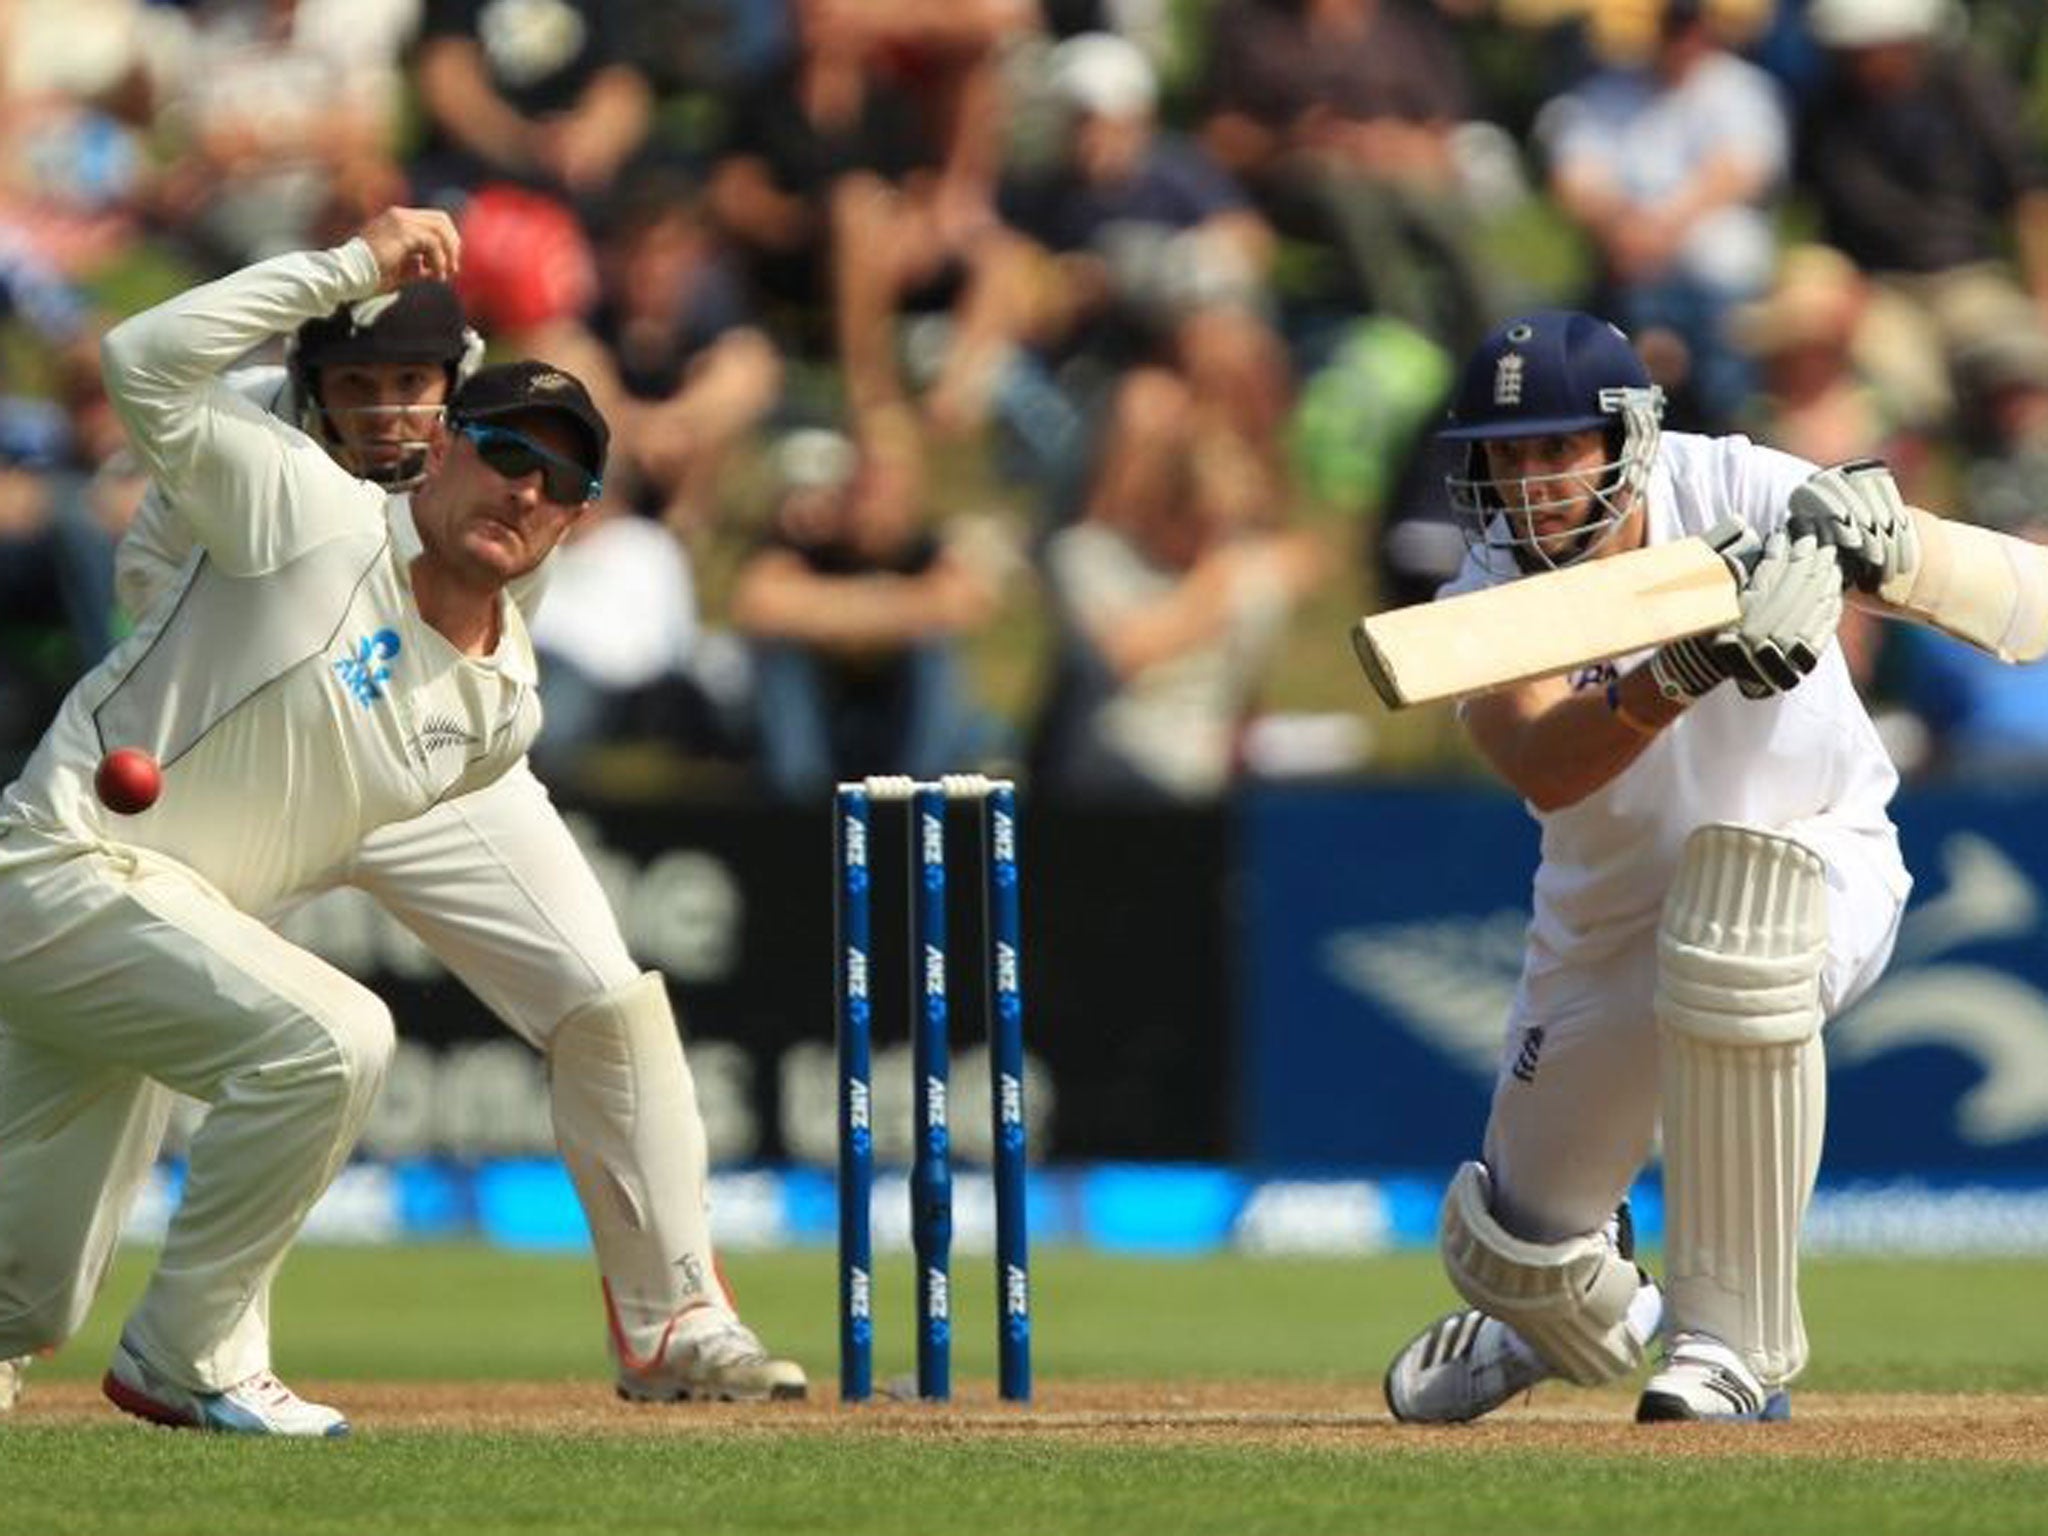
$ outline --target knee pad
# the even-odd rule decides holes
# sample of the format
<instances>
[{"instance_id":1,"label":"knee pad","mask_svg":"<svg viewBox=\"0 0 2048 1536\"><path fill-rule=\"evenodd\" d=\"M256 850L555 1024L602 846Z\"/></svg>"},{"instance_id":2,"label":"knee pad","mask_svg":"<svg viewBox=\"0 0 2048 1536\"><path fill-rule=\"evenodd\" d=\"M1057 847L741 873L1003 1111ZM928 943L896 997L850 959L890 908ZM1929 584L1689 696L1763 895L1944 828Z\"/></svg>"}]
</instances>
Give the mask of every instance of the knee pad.
<instances>
[{"instance_id":1,"label":"knee pad","mask_svg":"<svg viewBox=\"0 0 2048 1536\"><path fill-rule=\"evenodd\" d=\"M1552 1367L1578 1385L1599 1385L1641 1367L1644 1347L1627 1326L1629 1310L1643 1282L1634 1264L1622 1257L1604 1231L1549 1244L1517 1238L1499 1225L1490 1210L1491 1180L1483 1165L1469 1161L1461 1167L1445 1198L1440 1227L1441 1248L1449 1278L1467 1302L1514 1328Z\"/></svg>"},{"instance_id":2,"label":"knee pad","mask_svg":"<svg viewBox=\"0 0 2048 1536\"><path fill-rule=\"evenodd\" d=\"M1744 827L1711 824L1691 834L1664 908L1655 1007L1660 1032L1669 1315L1673 1329L1709 1332L1740 1353L1767 1385L1785 1381L1803 1365L1807 1346L1797 1298L1797 1235L1817 1172L1824 1117L1820 982L1827 951L1825 865L1818 855L1792 839Z\"/></svg>"},{"instance_id":3,"label":"knee pad","mask_svg":"<svg viewBox=\"0 0 2048 1536\"><path fill-rule=\"evenodd\" d=\"M1709 825L1690 835L1665 903L1658 941L1657 1017L1666 1031L1685 1039L1740 1048L1801 1043L1819 1032L1819 981L1826 954L1825 865L1818 855L1793 839L1739 826Z\"/></svg>"}]
</instances>

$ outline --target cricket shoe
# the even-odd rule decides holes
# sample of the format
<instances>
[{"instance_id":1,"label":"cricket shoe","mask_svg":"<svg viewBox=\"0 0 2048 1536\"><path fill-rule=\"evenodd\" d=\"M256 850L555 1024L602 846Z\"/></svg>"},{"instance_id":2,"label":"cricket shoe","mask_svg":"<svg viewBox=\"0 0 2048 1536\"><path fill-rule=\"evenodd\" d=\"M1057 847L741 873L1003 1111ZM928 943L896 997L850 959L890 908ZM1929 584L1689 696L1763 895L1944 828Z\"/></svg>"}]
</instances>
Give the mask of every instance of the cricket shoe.
<instances>
[{"instance_id":1,"label":"cricket shoe","mask_svg":"<svg viewBox=\"0 0 2048 1536\"><path fill-rule=\"evenodd\" d=\"M700 1305L675 1319L660 1349L650 1361L623 1363L617 1376L617 1393L623 1400L647 1402L795 1400L807 1396L807 1376L794 1361L773 1358L751 1329L723 1309Z\"/></svg>"},{"instance_id":2,"label":"cricket shoe","mask_svg":"<svg viewBox=\"0 0 2048 1536\"><path fill-rule=\"evenodd\" d=\"M9 1410L19 1401L23 1388L23 1375L29 1362L29 1357L24 1357L0 1361L0 1413Z\"/></svg>"},{"instance_id":3,"label":"cricket shoe","mask_svg":"<svg viewBox=\"0 0 2048 1536\"><path fill-rule=\"evenodd\" d=\"M1395 1356L1384 1377L1383 1388L1389 1411L1403 1423L1464 1423L1481 1417L1555 1374L1503 1323L1473 1308L1451 1313L1429 1327Z\"/></svg>"},{"instance_id":4,"label":"cricket shoe","mask_svg":"<svg viewBox=\"0 0 2048 1536\"><path fill-rule=\"evenodd\" d=\"M222 1391L199 1392L168 1380L148 1364L124 1337L118 1344L102 1384L103 1393L121 1410L159 1425L224 1433L302 1437L340 1437L350 1433L346 1418L333 1408L303 1401L267 1369Z\"/></svg>"},{"instance_id":5,"label":"cricket shoe","mask_svg":"<svg viewBox=\"0 0 2048 1536\"><path fill-rule=\"evenodd\" d=\"M1675 1336L1662 1366L1646 1383L1636 1411L1637 1423L1684 1421L1739 1422L1774 1422L1790 1419L1789 1394L1782 1388L1766 1388L1736 1352L1707 1334L1681 1333Z\"/></svg>"}]
</instances>

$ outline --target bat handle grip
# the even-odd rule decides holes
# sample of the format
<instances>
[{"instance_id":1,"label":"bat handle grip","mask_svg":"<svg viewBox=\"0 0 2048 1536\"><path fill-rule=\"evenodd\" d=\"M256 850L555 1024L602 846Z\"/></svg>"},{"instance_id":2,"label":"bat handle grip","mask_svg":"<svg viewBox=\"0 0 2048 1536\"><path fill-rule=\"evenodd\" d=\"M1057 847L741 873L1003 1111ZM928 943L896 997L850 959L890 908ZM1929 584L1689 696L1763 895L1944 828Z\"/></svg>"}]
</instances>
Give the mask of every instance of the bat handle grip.
<instances>
[{"instance_id":1,"label":"bat handle grip","mask_svg":"<svg viewBox=\"0 0 2048 1536\"><path fill-rule=\"evenodd\" d=\"M1717 523L1702 536L1729 567L1739 588L1744 586L1762 558L1764 543L1747 521L1731 516Z\"/></svg>"}]
</instances>

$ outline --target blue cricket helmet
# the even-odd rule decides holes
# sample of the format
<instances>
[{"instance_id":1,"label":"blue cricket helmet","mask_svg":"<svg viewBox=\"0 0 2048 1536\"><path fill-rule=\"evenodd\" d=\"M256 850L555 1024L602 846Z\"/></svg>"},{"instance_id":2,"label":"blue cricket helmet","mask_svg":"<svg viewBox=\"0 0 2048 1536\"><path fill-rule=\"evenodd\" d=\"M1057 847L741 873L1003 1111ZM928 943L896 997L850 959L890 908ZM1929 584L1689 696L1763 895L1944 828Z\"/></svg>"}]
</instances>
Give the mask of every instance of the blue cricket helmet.
<instances>
[{"instance_id":1,"label":"blue cricket helmet","mask_svg":"<svg viewBox=\"0 0 2048 1536\"><path fill-rule=\"evenodd\" d=\"M1612 425L1618 406L1602 403L1609 391L1652 388L1648 373L1625 336L1609 323L1578 311L1539 311L1510 320L1494 331L1472 354L1463 368L1441 437L1447 440L1468 441L1578 431Z\"/></svg>"},{"instance_id":2,"label":"blue cricket helmet","mask_svg":"<svg viewBox=\"0 0 2048 1536\"><path fill-rule=\"evenodd\" d=\"M1526 571L1568 565L1591 554L1621 523L1641 498L1652 467L1659 437L1664 398L1624 334L1602 319L1575 311L1549 310L1518 316L1499 326L1465 363L1439 439L1469 445L1463 472L1446 476L1447 490L1469 544L1491 568L1502 569L1494 557L1506 554L1513 570ZM1606 434L1608 460L1588 472L1520 478L1510 496L1490 473L1483 444L1493 440L1541 437L1594 430ZM1543 515L1592 500L1593 515L1566 533L1538 531Z\"/></svg>"}]
</instances>

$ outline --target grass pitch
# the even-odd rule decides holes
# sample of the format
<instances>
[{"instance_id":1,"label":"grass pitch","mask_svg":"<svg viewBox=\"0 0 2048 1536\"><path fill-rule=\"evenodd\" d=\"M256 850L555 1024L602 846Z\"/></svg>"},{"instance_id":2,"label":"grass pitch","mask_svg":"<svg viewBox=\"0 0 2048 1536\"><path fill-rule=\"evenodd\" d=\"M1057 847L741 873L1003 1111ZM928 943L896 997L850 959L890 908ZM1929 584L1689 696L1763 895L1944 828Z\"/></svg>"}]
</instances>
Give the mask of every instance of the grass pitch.
<instances>
[{"instance_id":1,"label":"grass pitch","mask_svg":"<svg viewBox=\"0 0 2048 1536\"><path fill-rule=\"evenodd\" d=\"M1039 1401L1023 1411L996 1403L991 1386L993 1285L984 1259L956 1260L956 1404L837 1405L829 1254L735 1255L729 1266L750 1320L813 1370L814 1403L755 1407L618 1405L609 1395L594 1274L587 1261L456 1248L302 1249L284 1271L275 1306L280 1371L352 1412L358 1433L339 1444L250 1443L153 1430L116 1415L94 1389L118 1320L143 1280L140 1258L125 1257L82 1338L33 1370L24 1405L0 1424L0 1533L93 1533L672 1532L1003 1533L1592 1532L1835 1533L2040 1531L2048 1492L2048 1319L2039 1303L2048 1264L1813 1260L1806 1290L1816 1363L1794 1392L1794 1424L1760 1429L1639 1429L1627 1423L1632 1396L1548 1388L1479 1427L1431 1432L1392 1426L1378 1400L1378 1371L1408 1332L1451 1300L1429 1254L1349 1262L1233 1258L1145 1261L1048 1250L1035 1263ZM877 1379L911 1369L907 1265L882 1272Z\"/></svg>"}]
</instances>

